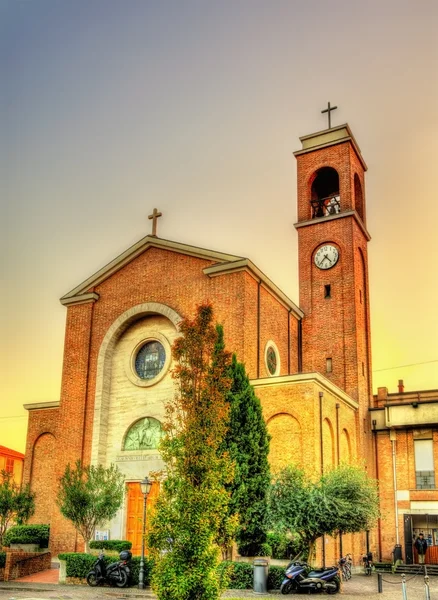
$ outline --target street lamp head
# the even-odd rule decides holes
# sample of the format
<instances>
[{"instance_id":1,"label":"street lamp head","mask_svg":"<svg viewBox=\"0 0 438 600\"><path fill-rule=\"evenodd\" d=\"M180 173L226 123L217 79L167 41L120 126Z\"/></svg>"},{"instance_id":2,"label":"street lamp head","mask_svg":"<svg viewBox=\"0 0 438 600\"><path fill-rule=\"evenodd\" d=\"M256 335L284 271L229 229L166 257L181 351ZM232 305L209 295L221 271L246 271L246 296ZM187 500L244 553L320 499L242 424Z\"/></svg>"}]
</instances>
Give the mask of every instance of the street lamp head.
<instances>
[{"instance_id":1,"label":"street lamp head","mask_svg":"<svg viewBox=\"0 0 438 600\"><path fill-rule=\"evenodd\" d=\"M148 496L152 486L152 481L150 481L146 476L140 483L141 491L144 496Z\"/></svg>"}]
</instances>

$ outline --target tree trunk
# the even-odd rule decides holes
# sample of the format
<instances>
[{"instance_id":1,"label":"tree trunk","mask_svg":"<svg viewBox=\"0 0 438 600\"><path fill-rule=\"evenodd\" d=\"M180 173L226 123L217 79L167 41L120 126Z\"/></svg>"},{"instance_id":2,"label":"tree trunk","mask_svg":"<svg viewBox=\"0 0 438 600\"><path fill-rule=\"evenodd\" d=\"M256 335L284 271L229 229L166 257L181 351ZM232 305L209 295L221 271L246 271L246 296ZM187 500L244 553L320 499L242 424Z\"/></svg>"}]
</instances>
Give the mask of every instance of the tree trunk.
<instances>
[{"instance_id":1,"label":"tree trunk","mask_svg":"<svg viewBox=\"0 0 438 600\"><path fill-rule=\"evenodd\" d=\"M315 561L316 557L316 540L317 538L308 541L308 544L309 552L307 561L309 565L313 565Z\"/></svg>"}]
</instances>

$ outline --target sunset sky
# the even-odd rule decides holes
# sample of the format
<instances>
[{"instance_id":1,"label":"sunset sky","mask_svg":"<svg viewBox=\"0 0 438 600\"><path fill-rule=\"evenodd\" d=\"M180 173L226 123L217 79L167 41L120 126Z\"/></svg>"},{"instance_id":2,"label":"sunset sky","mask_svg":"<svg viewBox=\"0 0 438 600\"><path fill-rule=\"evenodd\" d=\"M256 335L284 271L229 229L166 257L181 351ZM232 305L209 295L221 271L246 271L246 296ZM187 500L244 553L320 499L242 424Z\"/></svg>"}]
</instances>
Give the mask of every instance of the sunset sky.
<instances>
[{"instance_id":1,"label":"sunset sky","mask_svg":"<svg viewBox=\"0 0 438 600\"><path fill-rule=\"evenodd\" d=\"M325 128L328 120L320 112L329 102L337 107L331 124L349 123L368 165L366 191L369 243L374 390L383 385L396 392L398 378L404 378L406 390L438 388L438 323L436 307L438 262L436 176L438 172L438 2L434 0L263 0L125 0L0 0L1 138L1 248L2 262L0 444L23 451L28 417L22 403L59 400L66 309L59 302L60 297L152 230L147 217L155 206L164 213L158 224L159 237L248 257L298 304L296 209L296 162L292 151L300 149L299 137Z\"/></svg>"}]
</instances>

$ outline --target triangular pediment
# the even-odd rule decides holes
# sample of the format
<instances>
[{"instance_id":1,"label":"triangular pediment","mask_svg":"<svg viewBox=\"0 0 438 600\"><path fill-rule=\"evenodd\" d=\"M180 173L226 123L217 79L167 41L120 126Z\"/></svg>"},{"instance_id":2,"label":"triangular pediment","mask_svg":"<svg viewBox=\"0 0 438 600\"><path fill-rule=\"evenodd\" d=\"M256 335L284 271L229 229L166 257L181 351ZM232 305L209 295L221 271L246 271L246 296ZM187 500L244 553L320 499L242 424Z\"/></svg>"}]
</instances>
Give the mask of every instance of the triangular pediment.
<instances>
[{"instance_id":1,"label":"triangular pediment","mask_svg":"<svg viewBox=\"0 0 438 600\"><path fill-rule=\"evenodd\" d=\"M67 293L60 299L61 303L66 305L81 302L82 300L93 300L93 292L89 291L110 277L129 263L141 254L151 248L158 248L186 255L204 259L218 264L229 263L242 260L242 257L229 254L201 248L148 235L143 238L79 285Z\"/></svg>"},{"instance_id":2,"label":"triangular pediment","mask_svg":"<svg viewBox=\"0 0 438 600\"><path fill-rule=\"evenodd\" d=\"M102 283L150 248L157 248L185 255L203 259L213 264L206 265L202 272L209 277L215 277L239 271L245 271L273 294L287 309L292 311L299 319L303 317L303 313L296 304L285 295L278 287L247 258L167 240L148 235L132 246L78 286L63 296L60 300L61 304L67 305L81 304L98 300L99 296L93 289Z\"/></svg>"}]
</instances>

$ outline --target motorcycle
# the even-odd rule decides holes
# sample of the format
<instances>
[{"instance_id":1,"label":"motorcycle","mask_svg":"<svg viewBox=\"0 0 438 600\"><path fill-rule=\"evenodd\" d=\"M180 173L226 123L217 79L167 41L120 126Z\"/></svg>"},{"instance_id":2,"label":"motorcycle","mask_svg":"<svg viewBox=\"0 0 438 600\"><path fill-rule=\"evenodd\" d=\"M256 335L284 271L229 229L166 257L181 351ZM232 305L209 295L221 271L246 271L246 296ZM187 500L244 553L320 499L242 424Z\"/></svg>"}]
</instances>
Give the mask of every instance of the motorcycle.
<instances>
[{"instance_id":1,"label":"motorcycle","mask_svg":"<svg viewBox=\"0 0 438 600\"><path fill-rule=\"evenodd\" d=\"M297 561L290 564L287 568L285 574L285 578L281 584L280 591L283 594L297 593L304 592L310 593L325 592L329 594L334 594L340 591L340 581L338 569L337 567L322 568L318 569L313 569L306 563Z\"/></svg>"},{"instance_id":2,"label":"motorcycle","mask_svg":"<svg viewBox=\"0 0 438 600\"><path fill-rule=\"evenodd\" d=\"M92 569L87 575L86 579L88 584L93 587L107 583L112 586L114 585L117 587L122 588L128 585L131 572L131 560L132 556L131 552L126 550L119 553L119 559L121 560L112 563L107 566L104 558L104 554L100 553Z\"/></svg>"}]
</instances>

